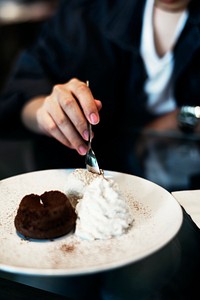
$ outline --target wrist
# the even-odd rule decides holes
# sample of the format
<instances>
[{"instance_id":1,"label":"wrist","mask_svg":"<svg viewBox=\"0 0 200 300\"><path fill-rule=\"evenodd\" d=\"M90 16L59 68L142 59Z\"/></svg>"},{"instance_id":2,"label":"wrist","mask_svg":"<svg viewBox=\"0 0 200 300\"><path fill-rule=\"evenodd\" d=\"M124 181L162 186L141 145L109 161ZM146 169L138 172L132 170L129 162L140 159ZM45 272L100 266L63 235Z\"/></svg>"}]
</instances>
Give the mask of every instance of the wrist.
<instances>
[{"instance_id":1,"label":"wrist","mask_svg":"<svg viewBox=\"0 0 200 300\"><path fill-rule=\"evenodd\" d=\"M197 126L199 125L200 121L200 106L182 106L177 116L178 125L180 130L186 133L194 132Z\"/></svg>"}]
</instances>

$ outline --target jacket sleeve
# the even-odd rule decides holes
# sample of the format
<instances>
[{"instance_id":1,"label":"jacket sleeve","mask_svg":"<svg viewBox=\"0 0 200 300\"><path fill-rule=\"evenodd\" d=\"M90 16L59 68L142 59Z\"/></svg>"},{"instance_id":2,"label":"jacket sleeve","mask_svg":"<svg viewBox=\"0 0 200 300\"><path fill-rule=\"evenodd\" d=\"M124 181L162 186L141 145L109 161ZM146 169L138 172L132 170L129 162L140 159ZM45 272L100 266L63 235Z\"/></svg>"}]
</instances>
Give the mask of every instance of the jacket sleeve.
<instances>
[{"instance_id":1,"label":"jacket sleeve","mask_svg":"<svg viewBox=\"0 0 200 300\"><path fill-rule=\"evenodd\" d=\"M28 49L27 49L20 54L11 72L5 87L0 97L0 127L5 129L13 126L11 123L18 127L22 128L20 116L23 105L31 98L41 95L46 95L50 93L54 84L67 81L73 74L69 70L68 65L72 65L72 59L77 56L77 52L80 47L76 47L77 37L80 41L80 37L74 36L73 30L77 32L77 27L81 24L73 25L75 16L73 14L73 10L76 15L79 12L78 7L72 10L73 1L61 1L60 5L55 15L45 23L35 43Z\"/></svg>"}]
</instances>

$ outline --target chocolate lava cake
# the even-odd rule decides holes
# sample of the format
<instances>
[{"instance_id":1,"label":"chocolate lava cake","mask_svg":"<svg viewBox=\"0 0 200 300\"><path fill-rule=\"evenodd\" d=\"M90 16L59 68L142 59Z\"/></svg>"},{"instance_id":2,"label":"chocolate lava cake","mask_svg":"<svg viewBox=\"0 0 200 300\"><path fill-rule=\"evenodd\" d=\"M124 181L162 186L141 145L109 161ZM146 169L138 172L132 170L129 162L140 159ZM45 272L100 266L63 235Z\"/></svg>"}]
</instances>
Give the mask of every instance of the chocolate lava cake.
<instances>
[{"instance_id":1,"label":"chocolate lava cake","mask_svg":"<svg viewBox=\"0 0 200 300\"><path fill-rule=\"evenodd\" d=\"M41 195L31 194L24 196L20 203L14 222L17 231L25 237L27 238L40 239L52 239L64 235L68 233L74 229L77 216L76 215L75 211L66 195L60 191L54 190L56 191L46 191Z\"/></svg>"}]
</instances>

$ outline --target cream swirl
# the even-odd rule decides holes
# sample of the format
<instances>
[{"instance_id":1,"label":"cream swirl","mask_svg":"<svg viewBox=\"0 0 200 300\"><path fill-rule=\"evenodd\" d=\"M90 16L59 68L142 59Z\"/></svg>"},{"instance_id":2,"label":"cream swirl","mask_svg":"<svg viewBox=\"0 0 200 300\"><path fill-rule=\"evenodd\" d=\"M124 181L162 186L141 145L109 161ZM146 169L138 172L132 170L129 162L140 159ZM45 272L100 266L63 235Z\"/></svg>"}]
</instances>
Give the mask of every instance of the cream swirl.
<instances>
[{"instance_id":1,"label":"cream swirl","mask_svg":"<svg viewBox=\"0 0 200 300\"><path fill-rule=\"evenodd\" d=\"M88 186L85 190L84 194L82 199L80 199L76 207L76 212L78 216L76 224L76 228L75 233L78 237L85 239L91 240L98 239L108 239L117 236L119 236L126 232L126 231L133 222L133 217L130 210L129 206L119 189L118 185L111 179L107 180L102 176L97 176Z\"/></svg>"}]
</instances>

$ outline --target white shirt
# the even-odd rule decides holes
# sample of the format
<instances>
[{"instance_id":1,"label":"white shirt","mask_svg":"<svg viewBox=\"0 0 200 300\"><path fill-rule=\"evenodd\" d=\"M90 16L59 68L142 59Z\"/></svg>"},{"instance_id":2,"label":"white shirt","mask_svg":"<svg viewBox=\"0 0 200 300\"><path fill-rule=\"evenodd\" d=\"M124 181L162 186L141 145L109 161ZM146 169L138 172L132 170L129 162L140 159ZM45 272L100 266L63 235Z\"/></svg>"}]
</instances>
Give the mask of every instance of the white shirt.
<instances>
[{"instance_id":1,"label":"white shirt","mask_svg":"<svg viewBox=\"0 0 200 300\"><path fill-rule=\"evenodd\" d=\"M153 22L154 0L146 0L146 6L144 12L143 24L141 40L140 52L144 62L148 77L145 83L144 89L148 97L147 106L149 111L154 114L160 114L170 112L176 108L176 103L173 96L173 89L172 74L174 63L173 55L172 51L168 51L163 57L159 57L156 51L154 41ZM179 20L175 31L173 45L176 42L184 27L188 17L188 12L184 11Z\"/></svg>"}]
</instances>

